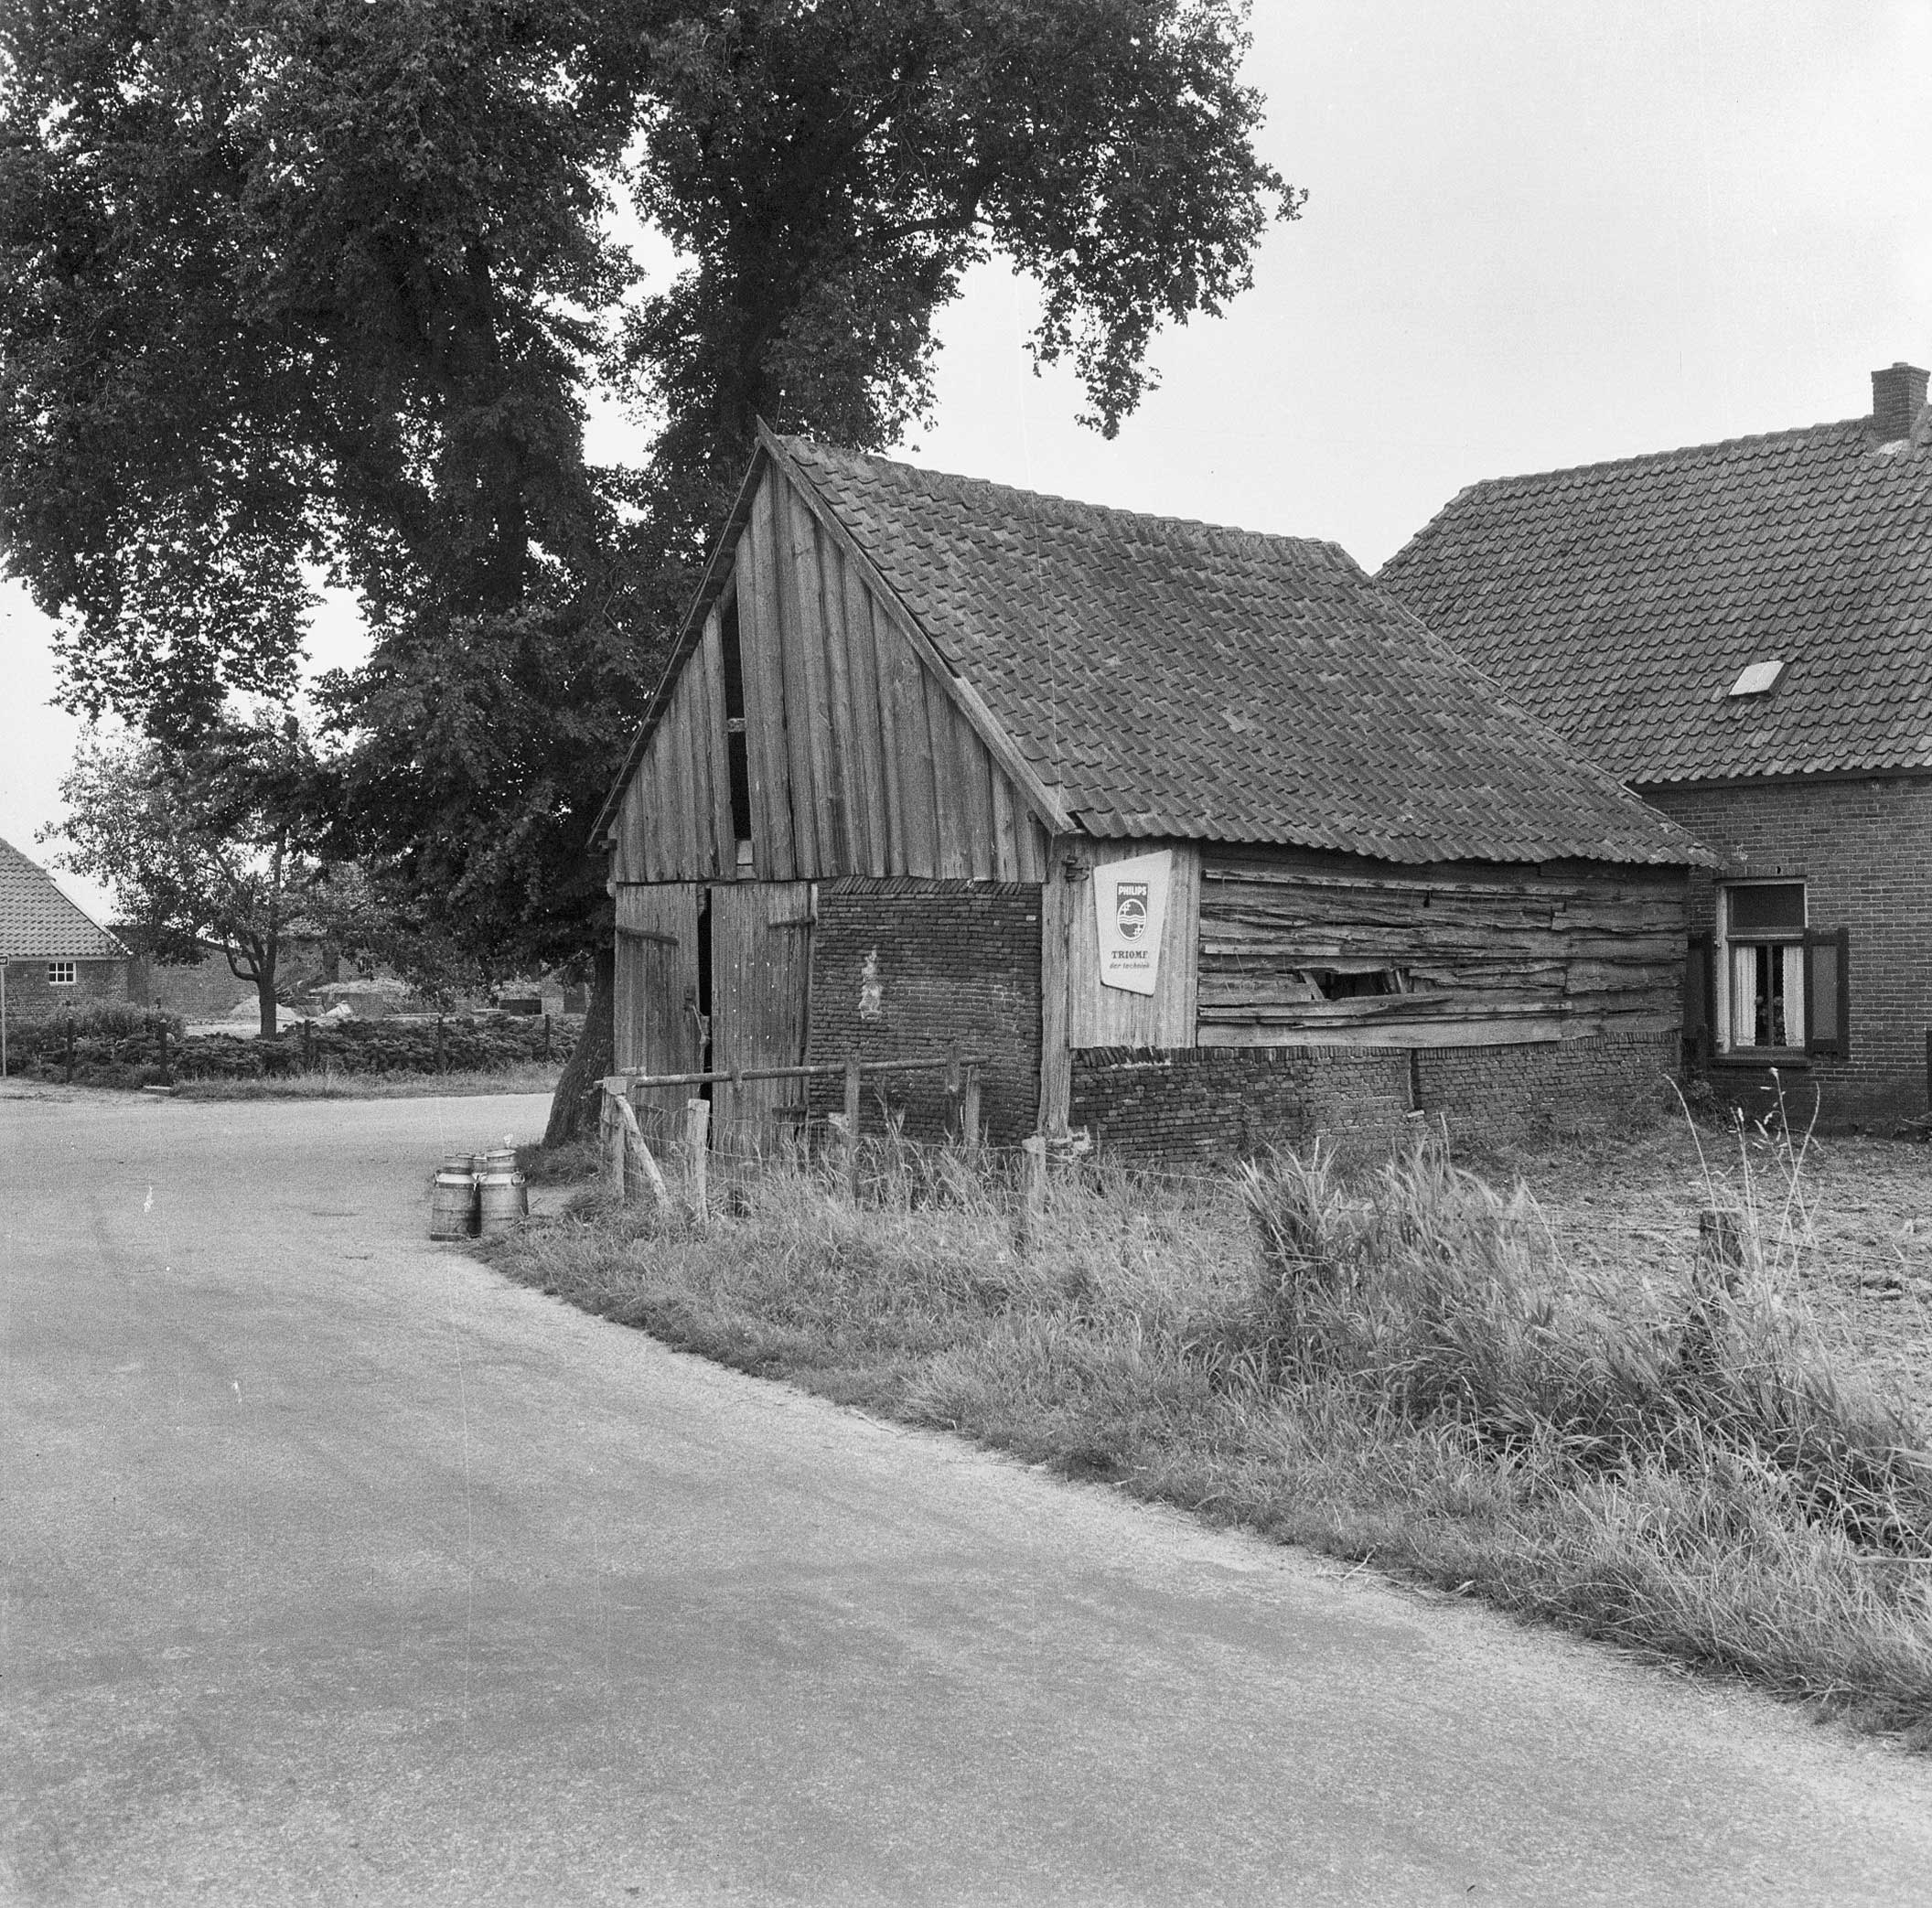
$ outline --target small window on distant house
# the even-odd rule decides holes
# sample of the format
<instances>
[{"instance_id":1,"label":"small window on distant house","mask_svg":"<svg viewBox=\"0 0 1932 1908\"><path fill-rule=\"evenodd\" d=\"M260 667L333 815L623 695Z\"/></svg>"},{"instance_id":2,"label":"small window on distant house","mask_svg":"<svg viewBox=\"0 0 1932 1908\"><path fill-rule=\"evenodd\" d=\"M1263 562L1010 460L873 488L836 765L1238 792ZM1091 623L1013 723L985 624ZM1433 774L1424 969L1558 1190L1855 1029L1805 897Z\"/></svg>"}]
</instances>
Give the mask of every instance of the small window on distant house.
<instances>
[{"instance_id":1,"label":"small window on distant house","mask_svg":"<svg viewBox=\"0 0 1932 1908\"><path fill-rule=\"evenodd\" d=\"M73 985L77 983L77 963L71 960L56 960L48 962L48 981L50 986Z\"/></svg>"}]
</instances>

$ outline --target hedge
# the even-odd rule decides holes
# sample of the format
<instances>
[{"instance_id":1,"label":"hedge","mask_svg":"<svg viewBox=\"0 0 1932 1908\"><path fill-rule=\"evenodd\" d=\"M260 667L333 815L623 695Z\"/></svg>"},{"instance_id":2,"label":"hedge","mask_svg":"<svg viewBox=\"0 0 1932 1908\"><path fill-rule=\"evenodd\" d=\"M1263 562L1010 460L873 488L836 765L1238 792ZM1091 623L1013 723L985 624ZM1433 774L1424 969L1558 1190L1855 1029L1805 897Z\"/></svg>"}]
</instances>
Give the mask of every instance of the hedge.
<instances>
[{"instance_id":1,"label":"hedge","mask_svg":"<svg viewBox=\"0 0 1932 1908\"><path fill-rule=\"evenodd\" d=\"M306 1072L349 1074L495 1072L547 1059L560 1065L568 1058L583 1024L581 1016L541 1018L490 1014L429 1020L315 1021L285 1030L273 1039L224 1034L185 1035L181 1019L117 1003L98 1003L72 1013L72 1061L70 1074L66 1013L8 1023L9 1071L18 1077L102 1086L136 1087L175 1080L251 1078Z\"/></svg>"}]
</instances>

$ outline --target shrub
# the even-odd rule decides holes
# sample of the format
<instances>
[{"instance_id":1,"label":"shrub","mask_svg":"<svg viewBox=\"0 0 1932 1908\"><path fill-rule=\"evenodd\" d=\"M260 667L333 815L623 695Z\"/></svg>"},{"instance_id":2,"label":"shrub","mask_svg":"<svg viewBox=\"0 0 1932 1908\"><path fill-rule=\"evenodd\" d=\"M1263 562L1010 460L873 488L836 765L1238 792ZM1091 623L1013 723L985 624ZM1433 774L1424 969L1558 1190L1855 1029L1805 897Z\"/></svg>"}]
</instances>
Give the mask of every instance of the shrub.
<instances>
[{"instance_id":1,"label":"shrub","mask_svg":"<svg viewBox=\"0 0 1932 1908\"><path fill-rule=\"evenodd\" d=\"M1774 1288L1757 1226L1741 1224L1744 1262L1728 1279L1712 1269L1663 1312L1645 1312L1633 1287L1588 1278L1564 1263L1525 1188L1505 1197L1431 1143L1383 1166L1354 1198L1344 1195L1322 1150L1248 1168L1242 1188L1263 1246L1253 1313L1257 1368L1274 1380L1336 1379L1360 1391L1360 1408L1392 1414L1410 1426L1454 1429L1497 1460L1520 1461L1530 1452L1572 1487L1580 1477L1649 1469L1670 1474L1776 1476L1809 1521L1838 1531L1857 1546L1932 1559L1932 1454L1901 1410L1848 1387Z\"/></svg>"},{"instance_id":2,"label":"shrub","mask_svg":"<svg viewBox=\"0 0 1932 1908\"><path fill-rule=\"evenodd\" d=\"M182 1020L123 1003L94 1002L73 1009L73 1083L132 1088L162 1079L160 1031L167 1030L167 1072L183 1081L263 1079L308 1071L352 1076L509 1072L546 1058L559 1066L568 1058L581 1028L581 1017L553 1020L547 1040L542 1020L505 1015L453 1016L441 1023L415 1020L317 1022L267 1039L226 1034L186 1035ZM58 1013L9 1024L10 1066L17 1072L52 1080L67 1077L67 1013Z\"/></svg>"},{"instance_id":3,"label":"shrub","mask_svg":"<svg viewBox=\"0 0 1932 1908\"><path fill-rule=\"evenodd\" d=\"M181 1019L124 1002L88 1001L7 1019L8 1067L16 1076L50 1080L68 1078L70 1037L74 1084L136 1088L161 1077L161 1042L165 1032L170 1059L179 1049L184 1033Z\"/></svg>"}]
</instances>

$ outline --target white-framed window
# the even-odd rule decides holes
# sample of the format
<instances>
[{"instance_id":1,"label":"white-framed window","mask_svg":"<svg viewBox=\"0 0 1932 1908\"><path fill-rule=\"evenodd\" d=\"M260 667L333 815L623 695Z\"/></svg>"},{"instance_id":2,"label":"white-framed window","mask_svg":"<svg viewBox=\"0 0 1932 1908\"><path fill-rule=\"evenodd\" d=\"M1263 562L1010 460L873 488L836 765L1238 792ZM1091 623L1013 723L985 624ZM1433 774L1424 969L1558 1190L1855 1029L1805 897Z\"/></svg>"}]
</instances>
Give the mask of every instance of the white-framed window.
<instances>
[{"instance_id":1,"label":"white-framed window","mask_svg":"<svg viewBox=\"0 0 1932 1908\"><path fill-rule=\"evenodd\" d=\"M48 983L51 986L70 986L77 983L77 963L72 960L48 960L47 970Z\"/></svg>"},{"instance_id":2,"label":"white-framed window","mask_svg":"<svg viewBox=\"0 0 1932 1908\"><path fill-rule=\"evenodd\" d=\"M1719 1051L1738 1055L1818 1054L1843 1057L1848 1051L1848 938L1843 930L1820 930L1810 923L1807 885L1802 881L1730 883L1719 888L1711 978L1715 1009L1712 1019Z\"/></svg>"}]
</instances>

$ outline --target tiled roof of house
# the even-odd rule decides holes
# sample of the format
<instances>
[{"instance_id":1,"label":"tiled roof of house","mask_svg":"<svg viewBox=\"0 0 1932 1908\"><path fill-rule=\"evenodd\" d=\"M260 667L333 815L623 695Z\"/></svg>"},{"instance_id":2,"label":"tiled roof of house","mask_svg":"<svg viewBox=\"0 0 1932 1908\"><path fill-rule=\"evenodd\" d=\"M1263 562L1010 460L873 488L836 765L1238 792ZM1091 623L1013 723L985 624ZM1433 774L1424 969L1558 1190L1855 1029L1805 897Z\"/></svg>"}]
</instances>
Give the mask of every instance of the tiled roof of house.
<instances>
[{"instance_id":1,"label":"tiled roof of house","mask_svg":"<svg viewBox=\"0 0 1932 1908\"><path fill-rule=\"evenodd\" d=\"M63 894L45 870L5 841L0 839L0 957L14 959L112 959L124 956L128 950Z\"/></svg>"},{"instance_id":2,"label":"tiled roof of house","mask_svg":"<svg viewBox=\"0 0 1932 1908\"><path fill-rule=\"evenodd\" d=\"M1644 785L1735 777L1932 768L1932 454L1922 421L1916 437L1883 445L1862 419L1557 472L1477 483L1456 498L1381 570L1379 579L1516 699L1626 782ZM1771 695L1733 697L1728 692L1748 664L1780 661L1788 666Z\"/></svg>"},{"instance_id":3,"label":"tiled roof of house","mask_svg":"<svg viewBox=\"0 0 1932 1908\"><path fill-rule=\"evenodd\" d=\"M947 662L971 683L1041 777L1091 834L1289 843L1406 861L1597 859L1633 863L1680 863L1702 858L1692 839L1638 801L1548 729L1514 708L1336 545L1098 508L788 439L784 447Z\"/></svg>"}]
</instances>

